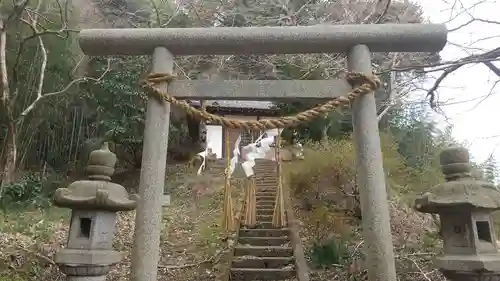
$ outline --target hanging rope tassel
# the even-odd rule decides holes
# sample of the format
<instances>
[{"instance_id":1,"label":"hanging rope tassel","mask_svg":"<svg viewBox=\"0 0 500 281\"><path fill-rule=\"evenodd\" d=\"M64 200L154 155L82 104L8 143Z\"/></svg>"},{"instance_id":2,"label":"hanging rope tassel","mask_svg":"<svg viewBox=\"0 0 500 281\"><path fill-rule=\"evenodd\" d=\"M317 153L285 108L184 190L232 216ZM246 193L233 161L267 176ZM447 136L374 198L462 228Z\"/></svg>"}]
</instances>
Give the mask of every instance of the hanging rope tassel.
<instances>
[{"instance_id":1,"label":"hanging rope tassel","mask_svg":"<svg viewBox=\"0 0 500 281\"><path fill-rule=\"evenodd\" d=\"M225 173L224 198L223 211L223 217L222 226L225 231L234 231L234 218L231 193L230 178L229 169L230 171L230 142L229 138L227 134L225 134L225 158L226 162Z\"/></svg>"},{"instance_id":2,"label":"hanging rope tassel","mask_svg":"<svg viewBox=\"0 0 500 281\"><path fill-rule=\"evenodd\" d=\"M245 192L245 206L244 225L249 228L254 228L256 224L256 185L255 178L252 174L252 176L248 177L246 181Z\"/></svg>"},{"instance_id":3,"label":"hanging rope tassel","mask_svg":"<svg viewBox=\"0 0 500 281\"><path fill-rule=\"evenodd\" d=\"M281 137L279 133L276 137L277 139L276 141L275 154L277 169L277 177L278 181L277 186L277 192L274 209L272 221L272 225L275 227L286 227L286 221L284 205L284 199L282 181L282 172L280 152L281 146Z\"/></svg>"}]
</instances>

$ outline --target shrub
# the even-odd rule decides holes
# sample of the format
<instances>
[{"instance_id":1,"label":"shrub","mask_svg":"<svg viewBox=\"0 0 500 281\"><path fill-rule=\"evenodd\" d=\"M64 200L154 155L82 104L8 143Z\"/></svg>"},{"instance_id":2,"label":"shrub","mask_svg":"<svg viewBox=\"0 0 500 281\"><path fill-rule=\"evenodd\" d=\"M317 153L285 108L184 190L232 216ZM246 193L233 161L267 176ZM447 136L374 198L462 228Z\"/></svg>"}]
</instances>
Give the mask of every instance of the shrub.
<instances>
[{"instance_id":1,"label":"shrub","mask_svg":"<svg viewBox=\"0 0 500 281\"><path fill-rule=\"evenodd\" d=\"M11 209L32 207L37 208L46 208L51 206L51 198L56 188L60 186L61 182L53 178L46 177L33 173L27 173L21 177L18 181L3 187L0 199L0 207L4 210Z\"/></svg>"},{"instance_id":2,"label":"shrub","mask_svg":"<svg viewBox=\"0 0 500 281\"><path fill-rule=\"evenodd\" d=\"M351 209L355 209L358 202L357 195L355 151L351 136L341 139L319 143L307 143L304 147L305 160L287 163L284 170L291 188L292 194L301 199L303 204L308 210L312 210L312 206L319 203L335 206L341 205L339 201L352 200ZM413 195L421 192L443 180L437 161L432 165L417 170L407 166L404 159L398 152L397 142L388 134L381 134L381 142L386 182L390 197L400 197L404 195Z\"/></svg>"},{"instance_id":3,"label":"shrub","mask_svg":"<svg viewBox=\"0 0 500 281\"><path fill-rule=\"evenodd\" d=\"M315 242L312 246L309 251L309 255L311 263L314 267L326 267L342 265L349 257L347 245L344 241L331 238L321 243Z\"/></svg>"}]
</instances>

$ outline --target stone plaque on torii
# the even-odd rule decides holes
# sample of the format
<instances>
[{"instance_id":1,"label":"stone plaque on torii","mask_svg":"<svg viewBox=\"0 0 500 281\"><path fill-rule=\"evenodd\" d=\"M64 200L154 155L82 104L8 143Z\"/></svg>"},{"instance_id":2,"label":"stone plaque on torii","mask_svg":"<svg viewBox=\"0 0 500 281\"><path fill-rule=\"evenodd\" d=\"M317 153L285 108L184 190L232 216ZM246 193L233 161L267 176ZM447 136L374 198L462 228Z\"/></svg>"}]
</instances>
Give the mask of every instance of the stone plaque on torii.
<instances>
[{"instance_id":1,"label":"stone plaque on torii","mask_svg":"<svg viewBox=\"0 0 500 281\"><path fill-rule=\"evenodd\" d=\"M370 52L438 52L446 45L447 31L445 25L429 24L371 24L367 25L322 25L302 27L253 27L120 29L95 29L83 30L80 34L80 46L85 54L91 56L125 55L129 56L152 55L152 73L172 73L174 56L195 55L223 55L325 53L347 53L347 67L349 71L372 75L371 58ZM355 97L352 103L357 169L357 181L360 186L360 195L363 220L363 232L367 253L366 262L370 281L396 281L396 276L390 226L390 221L376 112L375 98L371 93ZM142 165L139 190L140 198L136 214L135 238L132 256L132 281L155 281L157 277L162 209L162 199L164 185L169 126L170 104L161 100L150 98L147 107ZM352 89L350 84L343 80L305 81L232 81L188 80L167 82L165 78L154 85L158 90L167 92L177 99L269 100L321 99L327 101L335 98L350 101L344 96Z\"/></svg>"}]
</instances>

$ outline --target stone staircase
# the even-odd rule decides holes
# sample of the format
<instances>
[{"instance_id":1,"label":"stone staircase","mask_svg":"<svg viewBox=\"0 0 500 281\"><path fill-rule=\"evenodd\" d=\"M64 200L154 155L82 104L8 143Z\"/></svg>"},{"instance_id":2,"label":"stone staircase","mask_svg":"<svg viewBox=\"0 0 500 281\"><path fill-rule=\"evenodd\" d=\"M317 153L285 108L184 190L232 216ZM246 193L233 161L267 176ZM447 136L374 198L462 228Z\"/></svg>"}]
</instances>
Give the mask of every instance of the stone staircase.
<instances>
[{"instance_id":1,"label":"stone staircase","mask_svg":"<svg viewBox=\"0 0 500 281\"><path fill-rule=\"evenodd\" d=\"M207 167L204 173L209 174L215 176L223 176L226 166L226 160L224 159L217 159L211 161L207 163ZM234 171L232 175L232 178L245 178L245 174L241 166L241 163L238 163L236 166Z\"/></svg>"},{"instance_id":2,"label":"stone staircase","mask_svg":"<svg viewBox=\"0 0 500 281\"><path fill-rule=\"evenodd\" d=\"M275 201L277 181L276 170L276 162L268 160L258 159L254 169L256 174L257 226L253 229L247 229L242 227L239 231L238 240L234 250L234 256L231 264L230 275L230 280L286 280L296 278L295 260L292 247L290 241L290 230L287 228L274 228L272 225L272 219Z\"/></svg>"}]
</instances>

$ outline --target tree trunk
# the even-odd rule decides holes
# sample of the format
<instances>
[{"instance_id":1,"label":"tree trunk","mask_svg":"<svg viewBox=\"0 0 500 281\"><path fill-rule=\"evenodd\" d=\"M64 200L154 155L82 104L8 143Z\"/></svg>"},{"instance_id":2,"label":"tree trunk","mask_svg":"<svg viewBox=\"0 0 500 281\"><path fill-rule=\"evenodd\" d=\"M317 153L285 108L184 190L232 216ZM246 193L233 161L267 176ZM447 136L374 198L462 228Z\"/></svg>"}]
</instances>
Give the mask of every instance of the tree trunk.
<instances>
[{"instance_id":1,"label":"tree trunk","mask_svg":"<svg viewBox=\"0 0 500 281\"><path fill-rule=\"evenodd\" d=\"M329 138L329 137L328 133L331 126L332 122L329 118L328 114L324 116L325 122L324 126L322 130L322 137L321 141L323 145L327 145Z\"/></svg>"},{"instance_id":2,"label":"tree trunk","mask_svg":"<svg viewBox=\"0 0 500 281\"><path fill-rule=\"evenodd\" d=\"M330 126L326 125L323 127L322 138L322 143L326 145L328 142L328 131L329 127Z\"/></svg>"},{"instance_id":3,"label":"tree trunk","mask_svg":"<svg viewBox=\"0 0 500 281\"><path fill-rule=\"evenodd\" d=\"M204 151L207 147L207 125L205 121L203 120L199 122L200 130L200 138L202 149L204 149ZM206 103L204 100L200 100L200 104L201 108L202 111L206 111Z\"/></svg>"},{"instance_id":4,"label":"tree trunk","mask_svg":"<svg viewBox=\"0 0 500 281\"><path fill-rule=\"evenodd\" d=\"M8 125L7 131L5 151L4 152L4 164L2 172L2 180L1 184L2 186L10 184L15 181L15 173L17 158L17 134L16 125L14 120L9 120L7 125ZM2 190L0 190L0 198L2 194Z\"/></svg>"}]
</instances>

